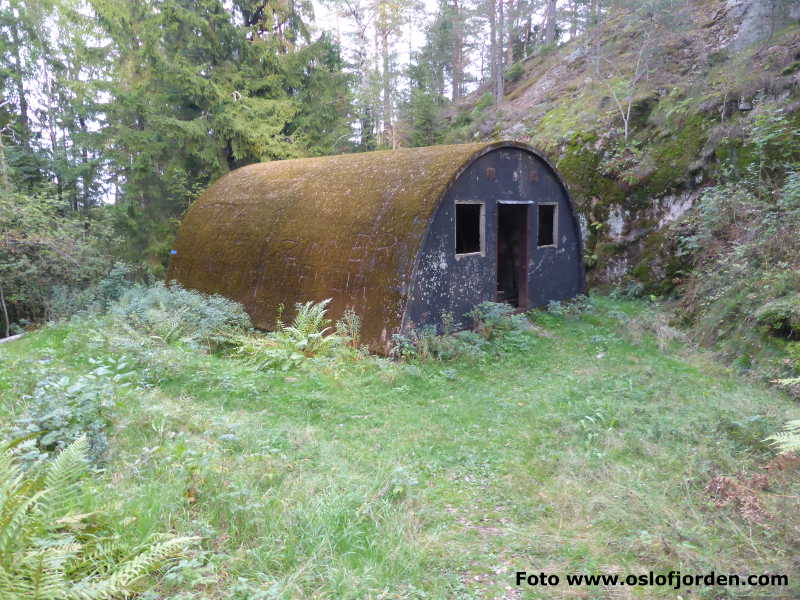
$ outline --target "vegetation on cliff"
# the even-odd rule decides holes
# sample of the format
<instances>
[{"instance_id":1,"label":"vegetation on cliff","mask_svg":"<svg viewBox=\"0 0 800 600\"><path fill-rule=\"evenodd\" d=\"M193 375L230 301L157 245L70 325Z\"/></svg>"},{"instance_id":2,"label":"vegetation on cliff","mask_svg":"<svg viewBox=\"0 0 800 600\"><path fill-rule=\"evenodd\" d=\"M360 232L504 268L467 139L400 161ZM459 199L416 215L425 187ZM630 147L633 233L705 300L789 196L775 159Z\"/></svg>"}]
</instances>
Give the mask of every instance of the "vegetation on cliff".
<instances>
[{"instance_id":1,"label":"vegetation on cliff","mask_svg":"<svg viewBox=\"0 0 800 600\"><path fill-rule=\"evenodd\" d=\"M757 28L752 22L761 9L747 4L706 0L690 3L652 2L617 13L584 36L521 63L524 74L509 84L503 103L482 107L481 90L445 116L462 139L513 137L546 149L567 181L583 219L589 277L592 284L630 294L676 299L683 324L693 328L699 341L715 345L739 366L765 377L787 377L798 373L796 334L789 317L779 317L780 327L768 322L769 307L790 306L799 288L796 273L800 271L800 240L795 199L800 156L800 24L787 16ZM471 115L467 128L461 125L465 115Z\"/></svg>"}]
</instances>

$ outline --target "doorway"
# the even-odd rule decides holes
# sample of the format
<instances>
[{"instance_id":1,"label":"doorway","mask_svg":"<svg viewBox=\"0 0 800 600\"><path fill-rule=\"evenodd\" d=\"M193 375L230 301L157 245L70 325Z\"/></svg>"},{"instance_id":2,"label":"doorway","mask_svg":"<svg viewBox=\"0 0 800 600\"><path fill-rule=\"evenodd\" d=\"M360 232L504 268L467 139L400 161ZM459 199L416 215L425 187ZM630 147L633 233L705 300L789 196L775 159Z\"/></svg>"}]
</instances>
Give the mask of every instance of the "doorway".
<instances>
[{"instance_id":1,"label":"doorway","mask_svg":"<svg viewBox=\"0 0 800 600\"><path fill-rule=\"evenodd\" d=\"M509 303L513 306L521 308L527 308L527 301L528 223L529 213L527 204L497 203L497 301Z\"/></svg>"}]
</instances>

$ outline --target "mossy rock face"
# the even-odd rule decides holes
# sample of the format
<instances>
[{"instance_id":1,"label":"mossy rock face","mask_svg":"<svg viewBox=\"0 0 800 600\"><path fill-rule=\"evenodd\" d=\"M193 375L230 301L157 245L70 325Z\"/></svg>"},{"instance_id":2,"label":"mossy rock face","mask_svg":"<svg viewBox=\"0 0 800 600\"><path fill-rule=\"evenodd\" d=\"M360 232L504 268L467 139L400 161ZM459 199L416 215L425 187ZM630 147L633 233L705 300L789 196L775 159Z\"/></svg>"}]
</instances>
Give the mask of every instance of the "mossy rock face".
<instances>
[{"instance_id":1,"label":"mossy rock face","mask_svg":"<svg viewBox=\"0 0 800 600\"><path fill-rule=\"evenodd\" d=\"M692 172L692 165L701 153L708 137L707 131L709 123L702 115L695 115L689 119L672 135L659 142L655 142L649 152L656 167L655 171L640 185L633 195L636 199L645 202L654 197L660 196L672 190L686 187L690 180Z\"/></svg>"},{"instance_id":2,"label":"mossy rock face","mask_svg":"<svg viewBox=\"0 0 800 600\"><path fill-rule=\"evenodd\" d=\"M632 277L642 284L644 293L660 296L667 296L673 293L676 287L680 282L681 275L691 267L688 260L677 253L676 243L674 238L669 231L657 231L647 235L642 241L643 248L638 261L631 271Z\"/></svg>"},{"instance_id":3,"label":"mossy rock face","mask_svg":"<svg viewBox=\"0 0 800 600\"><path fill-rule=\"evenodd\" d=\"M781 298L769 302L756 311L756 318L758 323L769 328L770 332L776 335L790 339L800 339L800 294L793 295Z\"/></svg>"},{"instance_id":4,"label":"mossy rock face","mask_svg":"<svg viewBox=\"0 0 800 600\"><path fill-rule=\"evenodd\" d=\"M631 105L630 126L636 128L645 126L650 115L659 103L659 97L658 92L654 92L636 97Z\"/></svg>"},{"instance_id":5,"label":"mossy rock face","mask_svg":"<svg viewBox=\"0 0 800 600\"><path fill-rule=\"evenodd\" d=\"M601 156L594 148L598 137L594 134L577 134L566 144L557 163L558 170L569 185L575 201L579 207L586 204L594 199L606 207L616 204L623 204L625 200L625 193L621 185L613 179L604 175L601 169Z\"/></svg>"}]
</instances>

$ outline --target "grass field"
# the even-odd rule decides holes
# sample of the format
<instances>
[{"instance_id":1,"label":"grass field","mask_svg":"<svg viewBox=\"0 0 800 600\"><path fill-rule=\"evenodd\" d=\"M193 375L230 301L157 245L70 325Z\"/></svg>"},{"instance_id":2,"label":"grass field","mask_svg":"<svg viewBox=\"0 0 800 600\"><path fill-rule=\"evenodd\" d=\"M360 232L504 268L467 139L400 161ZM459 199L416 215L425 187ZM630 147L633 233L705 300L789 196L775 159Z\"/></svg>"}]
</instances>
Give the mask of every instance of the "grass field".
<instances>
[{"instance_id":1,"label":"grass field","mask_svg":"<svg viewBox=\"0 0 800 600\"><path fill-rule=\"evenodd\" d=\"M787 419L800 417L799 406L776 391L745 381L686 344L650 306L595 297L591 309L576 315L536 313L532 330L498 342L475 358L445 361L396 362L377 358L313 361L288 372L260 372L239 360L168 345L139 353L84 320L50 327L0 347L0 419L9 423L21 413L37 380L53 371L75 376L105 363L131 385L114 387L109 459L104 472L88 479L82 510L110 510L109 527L131 548L160 533L201 536L203 540L155 581L143 582L144 598L334 598L338 599L617 598L800 598L800 471L765 469L775 454L763 440ZM666 573L672 569L687 573L788 573L789 587L700 587L688 592L656 587L567 587L565 573ZM563 583L557 587L516 587L515 571L556 573ZM731 477L728 493L708 491L713 478ZM754 475L767 473L769 482L757 484Z\"/></svg>"}]
</instances>

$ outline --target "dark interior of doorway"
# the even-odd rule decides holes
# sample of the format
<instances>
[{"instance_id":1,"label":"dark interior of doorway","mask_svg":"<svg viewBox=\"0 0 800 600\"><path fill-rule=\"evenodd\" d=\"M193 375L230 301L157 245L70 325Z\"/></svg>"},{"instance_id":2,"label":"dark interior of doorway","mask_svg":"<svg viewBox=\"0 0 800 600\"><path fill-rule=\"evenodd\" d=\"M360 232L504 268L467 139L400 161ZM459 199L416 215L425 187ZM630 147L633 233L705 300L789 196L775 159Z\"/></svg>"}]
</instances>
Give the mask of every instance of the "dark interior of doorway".
<instances>
[{"instance_id":1,"label":"dark interior of doorway","mask_svg":"<svg viewBox=\"0 0 800 600\"><path fill-rule=\"evenodd\" d=\"M498 204L497 231L497 302L506 302L516 307L526 308L527 304L527 259L528 205L514 204Z\"/></svg>"}]
</instances>

